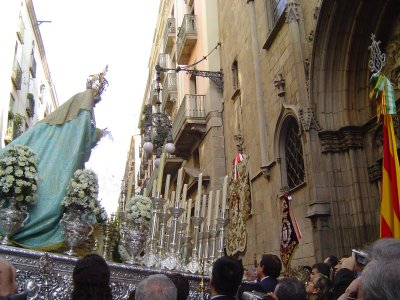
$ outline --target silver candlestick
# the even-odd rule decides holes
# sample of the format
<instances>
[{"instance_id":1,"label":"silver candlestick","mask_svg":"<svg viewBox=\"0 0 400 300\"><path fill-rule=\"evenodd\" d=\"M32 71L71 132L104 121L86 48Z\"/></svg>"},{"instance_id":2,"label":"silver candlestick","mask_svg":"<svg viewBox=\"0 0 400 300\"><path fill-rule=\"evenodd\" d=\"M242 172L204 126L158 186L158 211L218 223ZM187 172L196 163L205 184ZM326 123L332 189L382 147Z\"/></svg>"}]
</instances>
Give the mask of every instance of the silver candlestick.
<instances>
[{"instance_id":1,"label":"silver candlestick","mask_svg":"<svg viewBox=\"0 0 400 300\"><path fill-rule=\"evenodd\" d=\"M190 259L190 261L186 268L190 273L198 273L200 269L200 264L198 254L199 234L199 229L201 224L204 220L205 219L199 216L192 216L192 221L194 225L194 239L193 244L192 255Z\"/></svg>"},{"instance_id":2,"label":"silver candlestick","mask_svg":"<svg viewBox=\"0 0 400 300\"><path fill-rule=\"evenodd\" d=\"M210 251L209 260L208 260L210 265L212 266L214 262L216 253L216 239L218 235L217 225L216 225L211 229L210 230L211 250Z\"/></svg>"},{"instance_id":3,"label":"silver candlestick","mask_svg":"<svg viewBox=\"0 0 400 300\"><path fill-rule=\"evenodd\" d=\"M203 252L201 256L200 260L202 259L204 262L204 266L205 270L209 270L210 267L208 259L209 259L209 243L210 231L210 227L211 226L207 225L205 230L202 232L202 236Z\"/></svg>"},{"instance_id":4,"label":"silver candlestick","mask_svg":"<svg viewBox=\"0 0 400 300\"><path fill-rule=\"evenodd\" d=\"M165 248L165 237L166 225L168 221L171 216L169 213L165 212L161 212L159 213L160 229L160 235L158 245L158 257L160 258L160 262L161 261L164 254Z\"/></svg>"},{"instance_id":5,"label":"silver candlestick","mask_svg":"<svg viewBox=\"0 0 400 300\"><path fill-rule=\"evenodd\" d=\"M182 239L182 264L184 267L187 263L188 258L191 247L191 237L189 233L189 235L185 234L183 234Z\"/></svg>"},{"instance_id":6,"label":"silver candlestick","mask_svg":"<svg viewBox=\"0 0 400 300\"><path fill-rule=\"evenodd\" d=\"M157 244L157 237L159 222L158 216L161 211L163 206L166 201L165 199L158 197L150 197L153 205L152 210L151 224L150 231L150 237L147 249L142 261L143 264L148 267L156 266L158 261L157 256L156 250Z\"/></svg>"},{"instance_id":7,"label":"silver candlestick","mask_svg":"<svg viewBox=\"0 0 400 300\"><path fill-rule=\"evenodd\" d=\"M222 214L222 217L218 218L217 217L217 222L219 230L219 242L218 257L220 257L224 255L224 246L225 230L225 226L226 226L228 222L228 218L223 215L225 214Z\"/></svg>"},{"instance_id":8,"label":"silver candlestick","mask_svg":"<svg viewBox=\"0 0 400 300\"><path fill-rule=\"evenodd\" d=\"M184 241L184 232L186 228L187 223L179 221L178 222L178 229L179 227L178 234L177 247L181 263L179 264L183 265L184 259L184 255L183 257L184 251L184 250L182 246L182 242Z\"/></svg>"},{"instance_id":9,"label":"silver candlestick","mask_svg":"<svg viewBox=\"0 0 400 300\"><path fill-rule=\"evenodd\" d=\"M179 257L179 252L177 251L178 231L179 230L178 225L178 219L183 212L184 212L184 208L174 207L169 207L169 212L172 216L171 228L170 235L171 233L170 240L170 247L168 253L167 252L163 261L161 261L161 268L166 268L170 270L172 270L180 267L179 262L180 262Z\"/></svg>"}]
</instances>

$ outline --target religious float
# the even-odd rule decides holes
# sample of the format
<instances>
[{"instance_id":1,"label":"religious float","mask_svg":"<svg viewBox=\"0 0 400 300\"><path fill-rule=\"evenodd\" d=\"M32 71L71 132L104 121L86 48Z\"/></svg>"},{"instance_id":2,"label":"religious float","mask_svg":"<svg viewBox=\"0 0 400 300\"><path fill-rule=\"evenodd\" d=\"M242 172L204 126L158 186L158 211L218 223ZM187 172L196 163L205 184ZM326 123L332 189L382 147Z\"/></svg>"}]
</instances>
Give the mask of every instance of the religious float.
<instances>
[{"instance_id":1,"label":"religious float","mask_svg":"<svg viewBox=\"0 0 400 300\"><path fill-rule=\"evenodd\" d=\"M104 133L95 126L93 109L108 84L105 78L107 67L103 72L89 77L86 91L75 95L45 118L13 141L0 151L0 234L2 238L0 245L0 254L16 267L19 291L26 291L29 299L69 299L72 291L72 272L79 256L94 252L103 256L110 267L113 299L126 299L140 281L149 275L157 273L167 274L180 273L189 280L190 288L189 299L209 299L209 277L214 260L225 254L225 227L228 223L227 212L227 177L224 178L224 185L221 199L219 191L201 196L201 173L198 179L199 188L193 208L191 199L186 199L187 185L182 185L182 168L178 173L177 187L168 200L161 197L161 173L151 196L135 195L127 200L122 211L108 219L103 208L97 199L98 191L97 175L92 171L84 168L92 149ZM169 182L164 185L169 188Z\"/></svg>"}]
</instances>

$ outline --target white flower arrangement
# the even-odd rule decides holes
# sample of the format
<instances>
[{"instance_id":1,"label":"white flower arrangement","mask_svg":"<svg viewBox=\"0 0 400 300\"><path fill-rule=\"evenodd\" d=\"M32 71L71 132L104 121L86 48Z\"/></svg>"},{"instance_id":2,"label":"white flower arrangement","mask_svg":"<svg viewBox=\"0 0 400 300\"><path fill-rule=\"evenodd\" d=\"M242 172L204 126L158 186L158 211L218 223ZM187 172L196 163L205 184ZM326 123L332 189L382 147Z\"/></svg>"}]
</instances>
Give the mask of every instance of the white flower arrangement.
<instances>
[{"instance_id":1,"label":"white flower arrangement","mask_svg":"<svg viewBox=\"0 0 400 300\"><path fill-rule=\"evenodd\" d=\"M125 216L127 220L131 220L136 223L148 223L151 219L152 202L150 198L143 196L139 195L135 195L135 196L128 200L126 204L125 215Z\"/></svg>"},{"instance_id":2,"label":"white flower arrangement","mask_svg":"<svg viewBox=\"0 0 400 300\"><path fill-rule=\"evenodd\" d=\"M5 150L0 156L0 199L4 200L9 197L14 197L17 201L17 206L28 204L33 204L36 200L39 180L37 167L38 161L37 155L28 147L23 145L14 145Z\"/></svg>"},{"instance_id":3,"label":"white flower arrangement","mask_svg":"<svg viewBox=\"0 0 400 300\"><path fill-rule=\"evenodd\" d=\"M104 223L107 219L107 213L101 205L97 198L98 196L98 178L96 174L93 170L89 169L77 169L74 174L67 189L67 193L62 202L62 206L68 210L69 209L82 210L85 215L90 218L90 215L95 216L94 217L98 223Z\"/></svg>"}]
</instances>

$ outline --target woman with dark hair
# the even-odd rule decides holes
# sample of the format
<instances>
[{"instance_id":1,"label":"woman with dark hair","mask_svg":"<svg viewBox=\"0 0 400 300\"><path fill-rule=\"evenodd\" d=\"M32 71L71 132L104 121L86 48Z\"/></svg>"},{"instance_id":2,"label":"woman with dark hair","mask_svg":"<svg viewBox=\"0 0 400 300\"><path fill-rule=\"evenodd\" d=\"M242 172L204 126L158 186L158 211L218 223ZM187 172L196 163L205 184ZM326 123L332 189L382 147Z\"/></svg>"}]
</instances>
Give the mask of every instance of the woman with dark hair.
<instances>
[{"instance_id":1,"label":"woman with dark hair","mask_svg":"<svg viewBox=\"0 0 400 300\"><path fill-rule=\"evenodd\" d=\"M73 271L73 285L72 300L111 300L112 296L110 284L110 270L105 260L100 255L94 254L89 254L78 260L78 261Z\"/></svg>"},{"instance_id":2,"label":"woman with dark hair","mask_svg":"<svg viewBox=\"0 0 400 300\"><path fill-rule=\"evenodd\" d=\"M329 300L333 299L332 288L332 283L330 279L325 275L321 273L317 273L314 278L309 280L306 284L306 291L308 295L308 300Z\"/></svg>"}]
</instances>

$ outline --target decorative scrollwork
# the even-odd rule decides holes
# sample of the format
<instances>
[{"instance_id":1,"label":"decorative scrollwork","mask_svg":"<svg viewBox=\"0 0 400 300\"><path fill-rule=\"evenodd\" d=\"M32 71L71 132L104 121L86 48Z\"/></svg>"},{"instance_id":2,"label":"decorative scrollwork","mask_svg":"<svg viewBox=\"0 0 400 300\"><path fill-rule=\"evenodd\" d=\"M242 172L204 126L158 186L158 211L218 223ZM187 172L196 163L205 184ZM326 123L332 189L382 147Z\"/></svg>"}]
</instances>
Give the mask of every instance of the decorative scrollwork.
<instances>
[{"instance_id":1,"label":"decorative scrollwork","mask_svg":"<svg viewBox=\"0 0 400 300\"><path fill-rule=\"evenodd\" d=\"M375 38L375 34L371 34L371 38L372 42L370 47L369 45L368 49L371 51L371 57L368 64L370 69L372 73L379 72L381 72L386 63L386 56L385 54L381 52L379 45L380 45L381 41L376 41Z\"/></svg>"}]
</instances>

